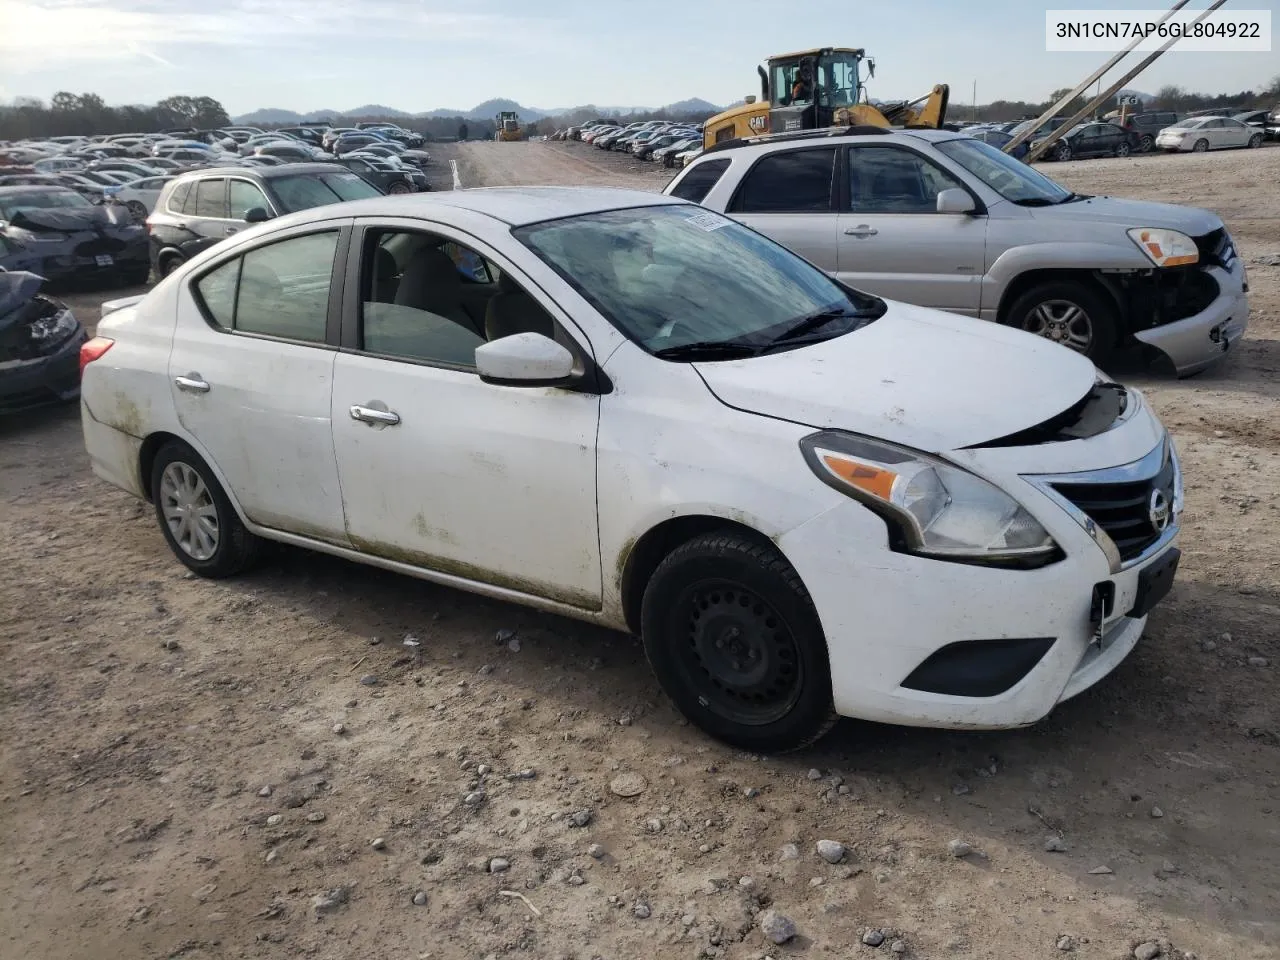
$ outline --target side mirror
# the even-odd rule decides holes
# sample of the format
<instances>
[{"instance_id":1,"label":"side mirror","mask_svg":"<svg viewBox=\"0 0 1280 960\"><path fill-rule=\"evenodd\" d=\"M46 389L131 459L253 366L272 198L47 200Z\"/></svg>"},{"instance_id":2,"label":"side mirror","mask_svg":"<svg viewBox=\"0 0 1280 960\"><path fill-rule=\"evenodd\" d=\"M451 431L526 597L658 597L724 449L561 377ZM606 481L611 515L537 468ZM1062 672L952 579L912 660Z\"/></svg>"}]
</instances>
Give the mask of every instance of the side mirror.
<instances>
[{"instance_id":1,"label":"side mirror","mask_svg":"<svg viewBox=\"0 0 1280 960\"><path fill-rule=\"evenodd\" d=\"M484 382L511 386L557 386L566 384L574 378L574 356L562 345L540 333L524 332L493 340L476 348L475 355L478 374Z\"/></svg>"},{"instance_id":2,"label":"side mirror","mask_svg":"<svg viewBox=\"0 0 1280 960\"><path fill-rule=\"evenodd\" d=\"M247 211L244 218L246 223L260 223L271 219L271 215L265 208L259 207L254 207Z\"/></svg>"},{"instance_id":3,"label":"side mirror","mask_svg":"<svg viewBox=\"0 0 1280 960\"><path fill-rule=\"evenodd\" d=\"M968 214L974 212L975 206L973 199L966 191L958 188L943 189L937 196L936 205L937 213L948 214Z\"/></svg>"}]
</instances>

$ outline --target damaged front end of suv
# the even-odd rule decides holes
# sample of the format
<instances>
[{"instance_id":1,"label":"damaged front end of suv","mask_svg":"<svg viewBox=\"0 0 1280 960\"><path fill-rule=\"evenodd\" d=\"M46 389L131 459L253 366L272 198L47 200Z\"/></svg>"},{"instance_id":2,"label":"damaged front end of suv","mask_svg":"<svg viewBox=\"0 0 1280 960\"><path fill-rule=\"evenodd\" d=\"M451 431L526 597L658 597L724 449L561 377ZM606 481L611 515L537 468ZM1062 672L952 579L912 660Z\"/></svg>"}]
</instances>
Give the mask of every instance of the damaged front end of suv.
<instances>
[{"instance_id":1,"label":"damaged front end of suv","mask_svg":"<svg viewBox=\"0 0 1280 960\"><path fill-rule=\"evenodd\" d=\"M79 349L88 338L84 328L65 304L40 292L46 278L30 272L8 272L0 268L0 416L78 399L80 386Z\"/></svg>"}]
</instances>

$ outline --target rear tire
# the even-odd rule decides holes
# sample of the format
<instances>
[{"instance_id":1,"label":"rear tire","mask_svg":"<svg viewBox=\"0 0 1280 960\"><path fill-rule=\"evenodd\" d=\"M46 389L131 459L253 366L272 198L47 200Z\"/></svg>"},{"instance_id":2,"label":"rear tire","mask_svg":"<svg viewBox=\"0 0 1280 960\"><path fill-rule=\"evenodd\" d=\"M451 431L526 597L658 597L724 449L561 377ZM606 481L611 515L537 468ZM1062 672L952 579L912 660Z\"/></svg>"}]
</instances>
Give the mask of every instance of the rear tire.
<instances>
[{"instance_id":1,"label":"rear tire","mask_svg":"<svg viewBox=\"0 0 1280 960\"><path fill-rule=\"evenodd\" d=\"M161 278L167 277L180 267L185 261L179 255L171 254L160 259L158 267L158 273Z\"/></svg>"},{"instance_id":2,"label":"rear tire","mask_svg":"<svg viewBox=\"0 0 1280 960\"><path fill-rule=\"evenodd\" d=\"M765 754L798 750L820 739L835 723L828 650L816 610L796 571L775 549L730 531L701 535L676 548L659 565L645 588L641 612L641 631L646 655L662 688L685 716L709 735L735 747Z\"/></svg>"},{"instance_id":3,"label":"rear tire","mask_svg":"<svg viewBox=\"0 0 1280 960\"><path fill-rule=\"evenodd\" d=\"M209 467L189 445L180 441L171 441L162 447L153 463L150 480L152 499L160 528L171 549L180 561L199 576L212 579L231 577L250 568L259 556L263 541L247 530Z\"/></svg>"},{"instance_id":4,"label":"rear tire","mask_svg":"<svg viewBox=\"0 0 1280 960\"><path fill-rule=\"evenodd\" d=\"M1116 311L1100 292L1085 284L1066 281L1052 281L1034 286L1016 299L1003 320L1006 324L1043 337L1085 355L1097 366L1102 367L1110 358L1116 346L1117 336Z\"/></svg>"},{"instance_id":5,"label":"rear tire","mask_svg":"<svg viewBox=\"0 0 1280 960\"><path fill-rule=\"evenodd\" d=\"M388 188L388 194L393 195L401 195L410 193L412 190L410 186L402 182L397 182L392 184Z\"/></svg>"}]
</instances>

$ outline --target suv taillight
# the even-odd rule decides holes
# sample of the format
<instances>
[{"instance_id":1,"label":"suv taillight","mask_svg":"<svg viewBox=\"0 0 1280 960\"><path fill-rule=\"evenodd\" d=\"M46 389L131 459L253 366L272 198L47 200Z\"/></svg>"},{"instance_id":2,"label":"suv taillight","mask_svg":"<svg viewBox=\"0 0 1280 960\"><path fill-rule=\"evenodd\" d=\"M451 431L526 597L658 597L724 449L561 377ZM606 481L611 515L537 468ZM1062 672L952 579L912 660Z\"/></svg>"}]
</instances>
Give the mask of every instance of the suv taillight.
<instances>
[{"instance_id":1,"label":"suv taillight","mask_svg":"<svg viewBox=\"0 0 1280 960\"><path fill-rule=\"evenodd\" d=\"M94 337L83 344L80 349L79 358L79 370L82 377L85 368L89 363L102 357L113 345L115 340L104 337Z\"/></svg>"}]
</instances>

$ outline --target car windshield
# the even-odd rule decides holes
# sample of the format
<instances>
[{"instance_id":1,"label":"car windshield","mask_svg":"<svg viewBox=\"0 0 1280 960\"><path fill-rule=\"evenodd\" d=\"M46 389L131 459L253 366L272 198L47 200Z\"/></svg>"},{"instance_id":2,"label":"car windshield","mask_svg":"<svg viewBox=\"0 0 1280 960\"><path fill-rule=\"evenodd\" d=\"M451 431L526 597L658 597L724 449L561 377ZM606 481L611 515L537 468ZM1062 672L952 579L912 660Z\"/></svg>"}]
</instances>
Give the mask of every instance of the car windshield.
<instances>
[{"instance_id":1,"label":"car windshield","mask_svg":"<svg viewBox=\"0 0 1280 960\"><path fill-rule=\"evenodd\" d=\"M886 307L881 299L844 288L818 269L772 241L729 218L693 205L679 204L615 210L535 224L512 231L514 235L554 269L629 338L651 353L674 359L724 358L753 355L775 345L797 346L817 339L818 327L826 337L848 333L881 315ZM790 334L813 333L803 339Z\"/></svg>"},{"instance_id":2,"label":"car windshield","mask_svg":"<svg viewBox=\"0 0 1280 960\"><path fill-rule=\"evenodd\" d=\"M11 219L19 212L24 210L78 208L89 207L93 205L80 194L71 190L32 190L34 191L9 194L0 198L0 218Z\"/></svg>"},{"instance_id":3,"label":"car windshield","mask_svg":"<svg viewBox=\"0 0 1280 960\"><path fill-rule=\"evenodd\" d=\"M1036 171L1025 163L989 144L971 137L961 137L936 144L936 149L1011 202L1026 205L1045 205L1065 202L1075 196L1072 192Z\"/></svg>"},{"instance_id":4,"label":"car windshield","mask_svg":"<svg viewBox=\"0 0 1280 960\"><path fill-rule=\"evenodd\" d=\"M354 173L337 172L331 173L298 175L274 178L269 182L286 212L293 212L338 202L381 196L381 192Z\"/></svg>"}]
</instances>

